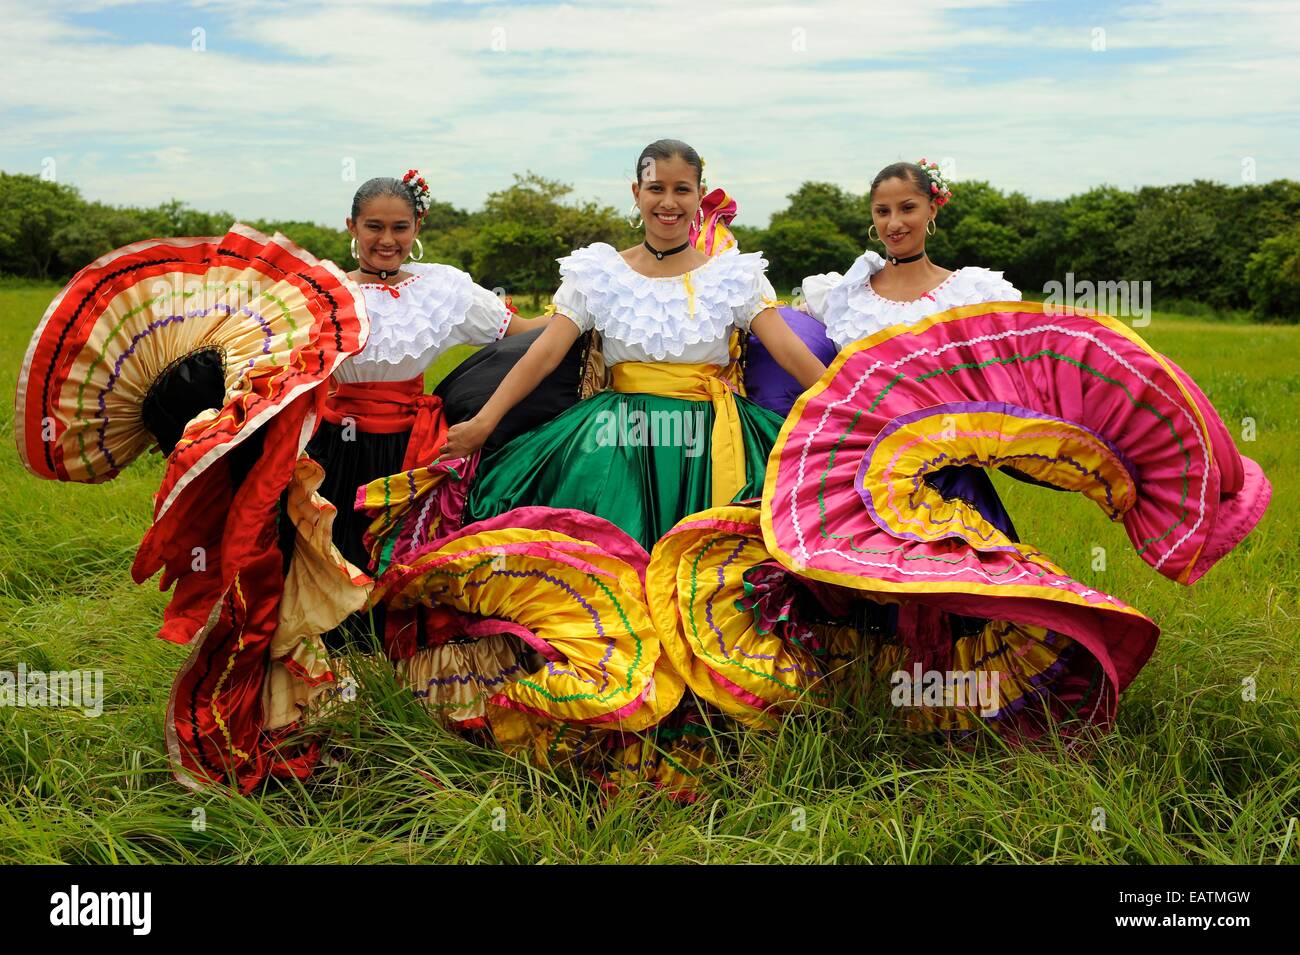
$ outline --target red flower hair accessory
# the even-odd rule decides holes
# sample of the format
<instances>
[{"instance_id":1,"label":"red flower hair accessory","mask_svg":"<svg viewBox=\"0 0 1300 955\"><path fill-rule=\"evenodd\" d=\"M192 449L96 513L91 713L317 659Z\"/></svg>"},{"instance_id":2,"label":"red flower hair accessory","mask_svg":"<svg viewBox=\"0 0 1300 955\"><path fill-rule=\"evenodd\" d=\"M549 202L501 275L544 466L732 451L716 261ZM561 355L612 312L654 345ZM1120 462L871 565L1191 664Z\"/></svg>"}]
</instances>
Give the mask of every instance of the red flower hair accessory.
<instances>
[{"instance_id":1,"label":"red flower hair accessory","mask_svg":"<svg viewBox=\"0 0 1300 955\"><path fill-rule=\"evenodd\" d=\"M939 206L946 204L952 196L952 189L942 174L938 163L929 162L923 157L917 164L928 175L931 198Z\"/></svg>"},{"instance_id":2,"label":"red flower hair accessory","mask_svg":"<svg viewBox=\"0 0 1300 955\"><path fill-rule=\"evenodd\" d=\"M402 182L410 189L415 201L418 221L422 221L427 214L431 207L431 194L428 184L417 169L410 169L402 178Z\"/></svg>"}]
</instances>

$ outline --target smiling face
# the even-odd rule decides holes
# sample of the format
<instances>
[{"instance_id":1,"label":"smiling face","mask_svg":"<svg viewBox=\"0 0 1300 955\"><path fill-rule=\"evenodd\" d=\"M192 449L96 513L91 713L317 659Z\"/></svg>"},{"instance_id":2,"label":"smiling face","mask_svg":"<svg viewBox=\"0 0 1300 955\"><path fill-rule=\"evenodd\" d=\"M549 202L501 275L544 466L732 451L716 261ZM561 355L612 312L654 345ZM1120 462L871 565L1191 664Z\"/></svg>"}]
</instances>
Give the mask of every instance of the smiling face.
<instances>
[{"instance_id":1,"label":"smiling face","mask_svg":"<svg viewBox=\"0 0 1300 955\"><path fill-rule=\"evenodd\" d=\"M908 257L924 250L927 223L937 214L937 205L922 193L916 184L906 178L891 178L880 182L871 198L872 220L891 257Z\"/></svg>"},{"instance_id":2,"label":"smiling face","mask_svg":"<svg viewBox=\"0 0 1300 955\"><path fill-rule=\"evenodd\" d=\"M660 249L675 247L687 241L691 223L695 217L701 201L697 169L679 155L664 159L647 159L641 171L641 181L631 187L645 225L645 235L650 244Z\"/></svg>"},{"instance_id":3,"label":"smiling face","mask_svg":"<svg viewBox=\"0 0 1300 955\"><path fill-rule=\"evenodd\" d=\"M415 218L410 204L395 196L381 195L371 199L363 205L356 220L349 218L346 223L348 230L357 241L360 265L372 270L396 271L406 259L417 234Z\"/></svg>"}]
</instances>

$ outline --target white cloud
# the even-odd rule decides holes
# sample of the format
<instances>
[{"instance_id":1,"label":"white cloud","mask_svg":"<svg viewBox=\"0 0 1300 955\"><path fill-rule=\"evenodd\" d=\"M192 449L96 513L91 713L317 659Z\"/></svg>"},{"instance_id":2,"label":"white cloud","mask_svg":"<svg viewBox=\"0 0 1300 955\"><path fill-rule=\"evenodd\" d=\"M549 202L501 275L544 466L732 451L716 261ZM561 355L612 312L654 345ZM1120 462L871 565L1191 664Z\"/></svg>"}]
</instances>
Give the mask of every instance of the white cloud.
<instances>
[{"instance_id":1,"label":"white cloud","mask_svg":"<svg viewBox=\"0 0 1300 955\"><path fill-rule=\"evenodd\" d=\"M960 178L982 178L1038 196L1062 196L1104 181L1123 185L1237 177L1242 156L1256 156L1260 178L1300 177L1296 127L1300 9L1289 3L1254 2L1233 7L1170 0L1115 8L1095 19L1106 37L1106 52L1091 51L1091 26L1044 26L1036 4L931 2L902 5L854 1L803 6L749 2L625 4L575 3L557 7L406 3L362 10L339 4L195 4L195 23L209 23L206 52L192 52L187 44L109 42L68 18L18 5L6 10L0 107L5 133L0 162L9 170L34 167L44 155L65 156L59 171L92 198L145 204L176 196L204 208L227 208L240 215L341 221L353 186L339 177L343 158L355 159L360 178L421 166L440 197L471 208L525 169L575 183L577 193L624 207L634 154L645 142L668 134L693 141L709 161L709 178L738 194L744 222L762 221L805 179L826 179L860 191L880 165L924 154L955 157ZM961 8L963 25L996 7L982 26L956 28L953 12Z\"/></svg>"}]
</instances>

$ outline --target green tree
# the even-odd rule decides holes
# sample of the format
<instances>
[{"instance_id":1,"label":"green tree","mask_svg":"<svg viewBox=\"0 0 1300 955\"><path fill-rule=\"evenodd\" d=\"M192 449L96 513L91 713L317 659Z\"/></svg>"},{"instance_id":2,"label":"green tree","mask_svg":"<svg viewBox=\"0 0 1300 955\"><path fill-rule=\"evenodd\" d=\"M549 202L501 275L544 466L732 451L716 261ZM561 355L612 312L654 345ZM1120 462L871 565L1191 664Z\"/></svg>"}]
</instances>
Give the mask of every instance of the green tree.
<instances>
[{"instance_id":1,"label":"green tree","mask_svg":"<svg viewBox=\"0 0 1300 955\"><path fill-rule=\"evenodd\" d=\"M1009 226L975 217L966 217L949 233L954 265L958 266L975 265L999 271L1011 271L1020 258L1023 240L1019 234Z\"/></svg>"},{"instance_id":2,"label":"green tree","mask_svg":"<svg viewBox=\"0 0 1300 955\"><path fill-rule=\"evenodd\" d=\"M458 227L464 226L469 220L469 213L447 202L436 200L432 200L430 207L421 224L421 235L426 243L430 242L430 237Z\"/></svg>"},{"instance_id":3,"label":"green tree","mask_svg":"<svg viewBox=\"0 0 1300 955\"><path fill-rule=\"evenodd\" d=\"M766 229L758 227L733 224L730 228L741 250L746 251L760 251L765 249L765 241Z\"/></svg>"},{"instance_id":4,"label":"green tree","mask_svg":"<svg viewBox=\"0 0 1300 955\"><path fill-rule=\"evenodd\" d=\"M762 250L769 263L768 277L776 286L783 288L795 288L808 275L833 271L844 272L861 252L855 241L842 233L827 218L808 221L783 218L774 222L764 235Z\"/></svg>"},{"instance_id":5,"label":"green tree","mask_svg":"<svg viewBox=\"0 0 1300 955\"><path fill-rule=\"evenodd\" d=\"M61 231L73 224L84 213L85 203L74 187L40 179L36 175L0 173L0 271L43 279L62 275L58 244Z\"/></svg>"},{"instance_id":6,"label":"green tree","mask_svg":"<svg viewBox=\"0 0 1300 955\"><path fill-rule=\"evenodd\" d=\"M1251 295L1246 278L1246 270L1252 256L1266 240L1289 230L1300 217L1300 185L1284 180L1261 185L1251 184L1229 187L1216 183L1199 180L1187 186L1166 187L1184 195L1186 201L1210 215L1214 219L1215 246L1208 261L1203 263L1204 278L1200 289L1190 290L1182 297L1198 299L1218 308L1244 308Z\"/></svg>"},{"instance_id":7,"label":"green tree","mask_svg":"<svg viewBox=\"0 0 1300 955\"><path fill-rule=\"evenodd\" d=\"M421 237L426 249L425 261L448 264L472 273L478 227L471 220L463 224L448 228L434 230L421 227Z\"/></svg>"},{"instance_id":8,"label":"green tree","mask_svg":"<svg viewBox=\"0 0 1300 955\"><path fill-rule=\"evenodd\" d=\"M554 291L559 282L558 257L595 242L605 242L620 248L637 241L637 236L615 208L588 201L574 204L567 202L573 186L529 172L515 175L512 186L489 195L481 212L472 217L474 232L472 266L476 281L489 287L502 287L512 292L535 293Z\"/></svg>"},{"instance_id":9,"label":"green tree","mask_svg":"<svg viewBox=\"0 0 1300 955\"><path fill-rule=\"evenodd\" d=\"M1133 193L1109 186L1101 186L1069 198L1061 208L1056 230L1051 236L1054 254L1053 279L1063 282L1065 273L1073 272L1077 280L1106 281L1121 279L1130 271L1126 266L1125 250L1132 253L1131 244L1124 245L1139 211L1139 201Z\"/></svg>"},{"instance_id":10,"label":"green tree","mask_svg":"<svg viewBox=\"0 0 1300 955\"><path fill-rule=\"evenodd\" d=\"M217 236L224 235L236 220L231 214L224 212L206 213L191 208L179 200L173 199L150 210L144 210L144 214L153 222L153 236Z\"/></svg>"},{"instance_id":11,"label":"green tree","mask_svg":"<svg viewBox=\"0 0 1300 955\"><path fill-rule=\"evenodd\" d=\"M1261 319L1282 319L1292 323L1300 321L1300 225L1295 225L1288 231L1265 240L1250 258L1245 270L1245 279L1254 316Z\"/></svg>"},{"instance_id":12,"label":"green tree","mask_svg":"<svg viewBox=\"0 0 1300 955\"><path fill-rule=\"evenodd\" d=\"M1006 277L1024 292L1040 290L1057 276L1057 262L1065 253L1060 237L1063 231L1062 221L1065 202L1060 199L1032 202L1027 209L1025 232L1016 263L1008 268Z\"/></svg>"},{"instance_id":13,"label":"green tree","mask_svg":"<svg viewBox=\"0 0 1300 955\"><path fill-rule=\"evenodd\" d=\"M1295 224L1300 218L1300 183L1288 180L1234 186L1202 181L1127 191L1105 185L1061 200L1036 200L977 181L961 182L952 203L943 207L927 249L935 261L950 267L976 265L1003 270L1019 288L1032 292L1072 271L1078 280L1148 279L1164 301L1196 300L1217 308L1251 306L1259 316L1294 317ZM446 262L471 271L481 283L523 293L551 292L559 281L556 257L598 241L622 248L641 240L617 209L590 201L574 201L570 185L527 172L488 197L481 211L471 213L436 200L421 229L426 261ZM197 211L176 198L147 209L85 201L74 187L42 180L34 175L0 173L0 272L42 279L63 278L114 248L149 237L222 235L235 219L230 213ZM740 225L733 228L742 249L766 252L775 284L792 287L810 273L844 270L865 247L882 250L866 236L871 221L869 200L827 182L803 182L766 228ZM271 234L278 230L320 257L353 268L345 229L308 222L253 220L249 224Z\"/></svg>"},{"instance_id":14,"label":"green tree","mask_svg":"<svg viewBox=\"0 0 1300 955\"><path fill-rule=\"evenodd\" d=\"M157 229L146 211L132 208L113 207L97 202L83 204L79 214L58 228L53 237L58 256L58 275L69 275L84 267L105 253L119 247L159 235L175 234Z\"/></svg>"},{"instance_id":15,"label":"green tree","mask_svg":"<svg viewBox=\"0 0 1300 955\"><path fill-rule=\"evenodd\" d=\"M964 181L957 186L955 200L941 208L937 221L939 232L926 244L932 258L951 268L977 266L1004 272L1007 278L1021 288L1035 288L1041 284L1026 266L1039 219L1035 214L1035 203L1019 192L1005 194L985 181Z\"/></svg>"},{"instance_id":16,"label":"green tree","mask_svg":"<svg viewBox=\"0 0 1300 955\"><path fill-rule=\"evenodd\" d=\"M1133 220L1121 233L1115 243L1116 262L1108 274L1099 263L1097 278L1150 281L1153 294L1166 301L1193 299L1206 300L1213 278L1219 220L1212 206L1195 200L1193 192L1185 187L1143 189L1138 192Z\"/></svg>"},{"instance_id":17,"label":"green tree","mask_svg":"<svg viewBox=\"0 0 1300 955\"><path fill-rule=\"evenodd\" d=\"M837 231L849 238L862 249L868 241L867 231L872 223L868 197L854 195L831 183L809 181L802 184L795 192L788 195L789 203L786 209L773 214L771 221L773 225L781 221L789 220L807 222L822 220L831 222Z\"/></svg>"},{"instance_id":18,"label":"green tree","mask_svg":"<svg viewBox=\"0 0 1300 955\"><path fill-rule=\"evenodd\" d=\"M547 227L516 220L499 220L484 224L478 230L475 242L472 273L479 284L489 288L499 287L512 294L551 291L558 285L558 266L555 259L571 250L559 235Z\"/></svg>"}]
</instances>

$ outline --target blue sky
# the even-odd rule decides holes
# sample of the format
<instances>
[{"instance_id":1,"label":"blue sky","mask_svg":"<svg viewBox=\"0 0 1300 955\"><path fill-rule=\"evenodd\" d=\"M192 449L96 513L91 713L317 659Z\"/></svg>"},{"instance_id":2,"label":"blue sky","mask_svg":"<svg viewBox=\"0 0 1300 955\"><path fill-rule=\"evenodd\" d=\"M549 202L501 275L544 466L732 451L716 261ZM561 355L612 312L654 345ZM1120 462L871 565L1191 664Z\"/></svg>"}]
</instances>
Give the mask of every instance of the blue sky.
<instances>
[{"instance_id":1,"label":"blue sky","mask_svg":"<svg viewBox=\"0 0 1300 955\"><path fill-rule=\"evenodd\" d=\"M1125 187L1206 178L1229 183L1300 175L1300 4L1285 0L1062 3L1025 0L857 0L809 4L741 2L570 3L406 2L382 3L92 0L41 4L0 0L0 168L12 172L48 170L95 200L150 205L171 198L241 216L341 222L358 181L418 166L438 197L472 209L526 168L574 184L576 195L626 207L634 157L645 142L665 136L687 139L706 157L709 179L739 197L742 223L761 224L804 179L826 180L860 192L878 168L903 157L941 159L956 179L982 179L1038 197L1060 197L1104 182Z\"/></svg>"}]
</instances>

